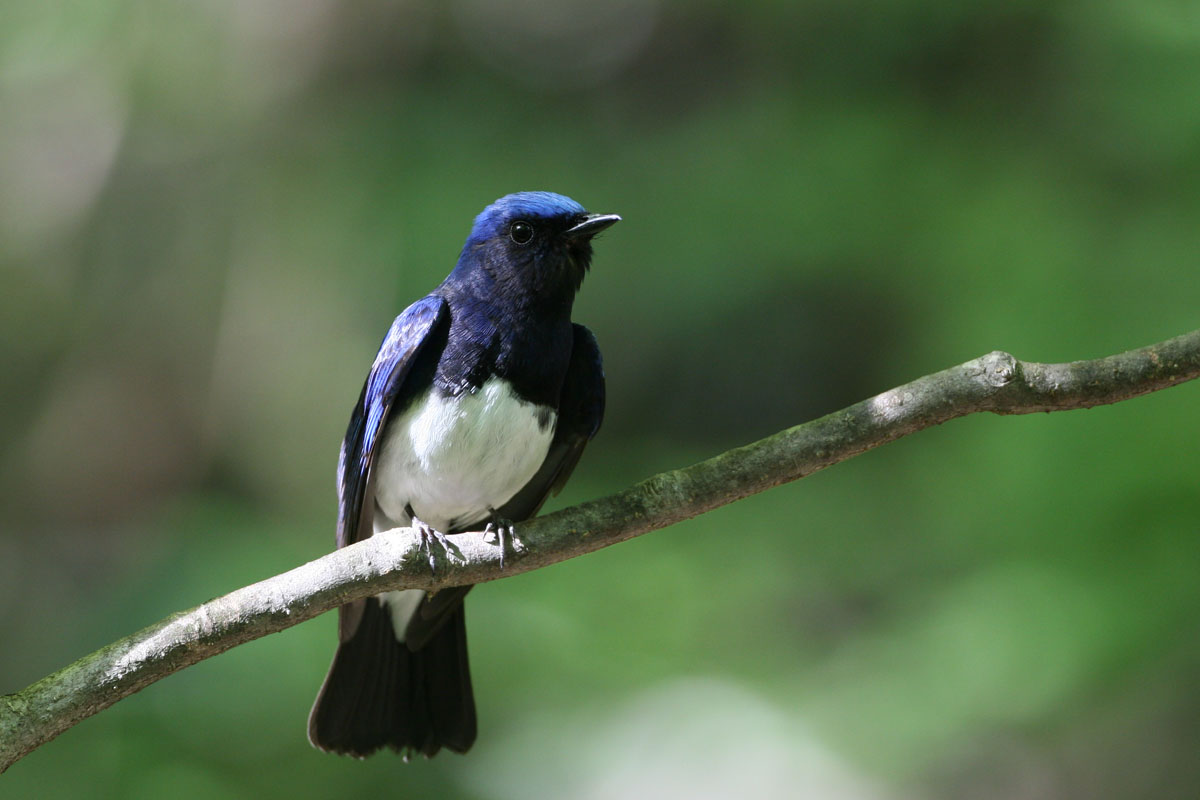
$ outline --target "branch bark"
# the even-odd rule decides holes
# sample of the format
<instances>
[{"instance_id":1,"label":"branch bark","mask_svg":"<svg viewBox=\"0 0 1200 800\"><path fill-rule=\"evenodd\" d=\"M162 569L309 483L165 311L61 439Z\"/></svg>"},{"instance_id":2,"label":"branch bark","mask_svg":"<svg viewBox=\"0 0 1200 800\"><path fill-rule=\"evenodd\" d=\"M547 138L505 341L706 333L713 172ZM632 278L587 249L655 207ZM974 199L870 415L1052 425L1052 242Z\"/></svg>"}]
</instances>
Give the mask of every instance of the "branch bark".
<instances>
[{"instance_id":1,"label":"branch bark","mask_svg":"<svg viewBox=\"0 0 1200 800\"><path fill-rule=\"evenodd\" d=\"M1157 344L1101 359L1057 364L1026 363L999 351L919 379L836 412L686 468L659 474L623 491L517 525L515 546L501 558L501 547L475 532L453 536L451 552L438 555L434 574L411 529L395 529L165 619L89 655L17 693L0 697L0 771L77 723L167 675L247 641L278 632L357 598L403 588L435 589L492 580L536 569L612 545L810 474L911 433L972 413L1022 414L1084 408L1121 401L1200 377L1200 334L1199 330Z\"/></svg>"}]
</instances>

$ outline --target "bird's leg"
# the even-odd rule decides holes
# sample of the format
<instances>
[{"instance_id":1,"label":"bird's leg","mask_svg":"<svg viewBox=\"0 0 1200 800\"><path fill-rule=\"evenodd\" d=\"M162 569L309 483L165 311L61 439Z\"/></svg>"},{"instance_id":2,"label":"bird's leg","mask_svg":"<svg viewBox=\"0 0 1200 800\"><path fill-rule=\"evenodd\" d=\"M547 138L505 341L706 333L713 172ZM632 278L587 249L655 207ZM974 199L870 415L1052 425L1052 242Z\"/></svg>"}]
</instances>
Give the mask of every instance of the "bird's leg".
<instances>
[{"instance_id":1,"label":"bird's leg","mask_svg":"<svg viewBox=\"0 0 1200 800\"><path fill-rule=\"evenodd\" d=\"M522 547L520 543L516 538L514 529L515 525L512 521L502 518L495 518L486 525L483 532L485 543L498 543L500 548L500 568L503 569L506 549L505 544L506 537L514 552L519 552Z\"/></svg>"},{"instance_id":2,"label":"bird's leg","mask_svg":"<svg viewBox=\"0 0 1200 800\"><path fill-rule=\"evenodd\" d=\"M419 539L419 550L426 552L432 575L436 573L436 561L433 549L434 541L438 544L444 553L449 557L450 543L446 535L423 522L413 514L411 518L411 527L417 532Z\"/></svg>"}]
</instances>

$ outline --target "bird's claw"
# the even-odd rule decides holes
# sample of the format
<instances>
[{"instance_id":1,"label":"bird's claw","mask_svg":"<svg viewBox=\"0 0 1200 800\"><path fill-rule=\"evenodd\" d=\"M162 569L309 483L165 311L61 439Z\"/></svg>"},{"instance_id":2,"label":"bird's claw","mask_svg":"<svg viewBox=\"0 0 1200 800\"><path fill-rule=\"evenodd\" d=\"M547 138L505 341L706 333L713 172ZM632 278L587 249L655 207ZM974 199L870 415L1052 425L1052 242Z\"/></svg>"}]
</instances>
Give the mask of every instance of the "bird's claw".
<instances>
[{"instance_id":1,"label":"bird's claw","mask_svg":"<svg viewBox=\"0 0 1200 800\"><path fill-rule=\"evenodd\" d=\"M419 539L419 551L424 551L427 555L429 565L432 574L436 575L436 558L432 547L435 542L440 546L444 554L449 558L450 552L450 543L445 534L431 527L414 516L411 525L418 535Z\"/></svg>"},{"instance_id":2,"label":"bird's claw","mask_svg":"<svg viewBox=\"0 0 1200 800\"><path fill-rule=\"evenodd\" d=\"M484 541L490 544L498 544L500 548L500 569L504 568L506 545L505 539L515 552L519 552L523 547L516 537L513 522L505 519L497 519L488 523L484 530Z\"/></svg>"}]
</instances>

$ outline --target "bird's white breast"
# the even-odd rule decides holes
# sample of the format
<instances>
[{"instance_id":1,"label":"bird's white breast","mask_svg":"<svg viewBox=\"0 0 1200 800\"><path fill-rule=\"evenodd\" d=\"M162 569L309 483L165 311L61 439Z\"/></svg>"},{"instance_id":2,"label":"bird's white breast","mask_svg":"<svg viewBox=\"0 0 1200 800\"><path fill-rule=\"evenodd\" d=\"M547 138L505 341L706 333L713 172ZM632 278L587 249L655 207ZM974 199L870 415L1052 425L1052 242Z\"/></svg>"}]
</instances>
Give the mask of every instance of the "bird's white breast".
<instances>
[{"instance_id":1,"label":"bird's white breast","mask_svg":"<svg viewBox=\"0 0 1200 800\"><path fill-rule=\"evenodd\" d=\"M507 382L493 377L475 392L443 397L431 389L388 423L376 468L376 499L382 511L396 523L408 523L407 506L411 506L418 519L440 531L481 521L514 496L534 475L547 455L557 421L554 413L518 397Z\"/></svg>"}]
</instances>

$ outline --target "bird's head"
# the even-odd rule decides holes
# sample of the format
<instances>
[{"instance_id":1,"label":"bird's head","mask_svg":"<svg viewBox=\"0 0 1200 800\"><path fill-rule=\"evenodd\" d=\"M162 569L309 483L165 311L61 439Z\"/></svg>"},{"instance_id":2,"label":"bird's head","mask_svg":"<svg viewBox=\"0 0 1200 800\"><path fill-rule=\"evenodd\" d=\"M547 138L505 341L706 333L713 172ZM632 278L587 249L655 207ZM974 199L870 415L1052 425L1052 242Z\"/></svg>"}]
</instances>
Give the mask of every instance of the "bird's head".
<instances>
[{"instance_id":1,"label":"bird's head","mask_svg":"<svg viewBox=\"0 0 1200 800\"><path fill-rule=\"evenodd\" d=\"M516 299L569 305L592 262L592 237L620 220L619 216L611 214L589 214L580 204L564 196L548 192L520 192L503 197L488 206L476 218L453 275L490 292L499 292Z\"/></svg>"}]
</instances>

